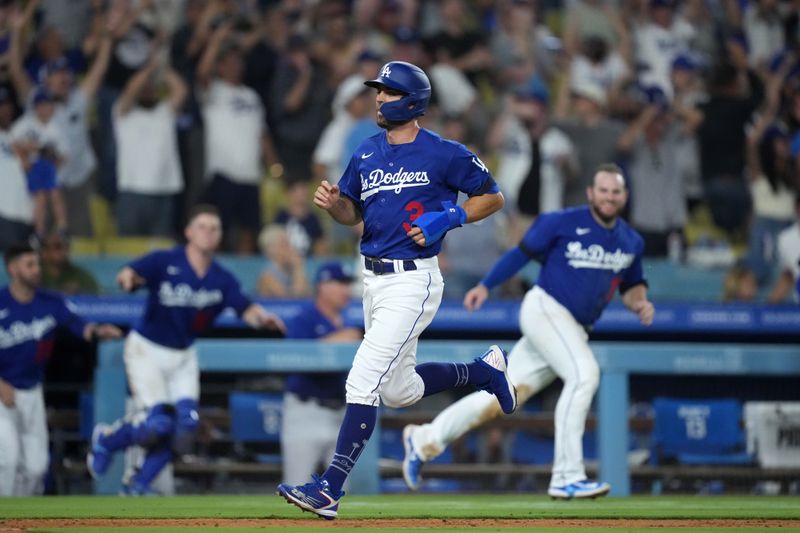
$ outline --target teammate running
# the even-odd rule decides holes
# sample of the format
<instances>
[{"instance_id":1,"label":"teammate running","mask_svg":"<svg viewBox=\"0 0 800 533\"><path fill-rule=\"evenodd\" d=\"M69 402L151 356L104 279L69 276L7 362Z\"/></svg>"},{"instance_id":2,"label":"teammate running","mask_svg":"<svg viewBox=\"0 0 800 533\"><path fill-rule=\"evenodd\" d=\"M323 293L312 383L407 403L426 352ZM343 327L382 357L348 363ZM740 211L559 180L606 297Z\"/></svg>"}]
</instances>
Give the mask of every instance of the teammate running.
<instances>
[{"instance_id":1,"label":"teammate running","mask_svg":"<svg viewBox=\"0 0 800 533\"><path fill-rule=\"evenodd\" d=\"M469 310L479 309L488 297L489 290L510 278L532 259L542 264L537 284L523 298L519 321L523 335L509 354L509 375L518 392L518 401L524 402L559 376L564 383L555 411L555 455L548 495L561 499L598 497L609 493L610 484L587 479L583 462L582 440L587 414L599 381L599 369L588 343L588 330L599 317L618 288L625 306L637 315L642 324L651 325L655 307L648 301L641 263L643 239L619 217L627 199L627 190L621 168L610 164L599 167L587 192L589 205L540 215L518 245L504 254L480 283L466 294L463 305ZM419 486L421 465L442 453L445 447L465 433L501 414L497 404L491 397L471 394L446 409L429 424L405 426L403 433L405 452L403 473L407 486L415 491Z\"/></svg>"},{"instance_id":2,"label":"teammate running","mask_svg":"<svg viewBox=\"0 0 800 533\"><path fill-rule=\"evenodd\" d=\"M162 468L172 461L174 454L185 451L198 425L199 369L194 341L226 307L231 307L250 327L286 329L280 319L246 297L234 276L213 259L223 234L217 208L207 205L198 205L191 211L185 231L186 245L145 255L122 269L117 276L118 285L128 293L145 286L148 293L144 316L127 337L124 352L124 360L132 395L140 410L140 416L127 417L110 426L101 422L95 427L87 463L91 475L96 478L106 472L111 463L113 453L133 445L139 445L147 449L143 463L135 474L123 484L122 493L126 495L143 495L155 493L150 485Z\"/></svg>"},{"instance_id":3,"label":"teammate running","mask_svg":"<svg viewBox=\"0 0 800 533\"><path fill-rule=\"evenodd\" d=\"M377 123L384 131L365 140L355 151L338 185L322 181L315 194L314 203L343 225L365 224L361 245L364 274L364 295L365 337L357 352L346 383L346 413L339 434L333 461L323 475L303 485L280 484L277 492L294 505L328 519L336 518L342 486L374 430L379 401L390 407L403 407L416 403L420 398L469 383L496 395L504 412L514 412L517 396L506 374L506 354L496 345L471 363L416 363L417 338L431 322L442 299L443 281L437 258L445 232L490 215L503 207L503 197L482 161L462 145L442 138L418 125L416 118L424 114L431 94L430 80L418 66L396 60L383 66L377 78L364 83L376 89ZM454 204L460 190L470 196L461 207Z\"/></svg>"}]
</instances>

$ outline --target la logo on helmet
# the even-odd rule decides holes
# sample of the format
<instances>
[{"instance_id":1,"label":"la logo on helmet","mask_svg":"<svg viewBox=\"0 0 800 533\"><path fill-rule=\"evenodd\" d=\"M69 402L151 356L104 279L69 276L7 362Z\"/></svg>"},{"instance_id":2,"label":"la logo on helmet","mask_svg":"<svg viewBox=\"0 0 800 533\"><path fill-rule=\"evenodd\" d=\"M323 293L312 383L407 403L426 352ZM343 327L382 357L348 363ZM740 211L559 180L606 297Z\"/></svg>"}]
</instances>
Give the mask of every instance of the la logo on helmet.
<instances>
[{"instance_id":1,"label":"la logo on helmet","mask_svg":"<svg viewBox=\"0 0 800 533\"><path fill-rule=\"evenodd\" d=\"M391 74L391 70L388 63L382 68L381 73L380 72L381 77L389 77Z\"/></svg>"}]
</instances>

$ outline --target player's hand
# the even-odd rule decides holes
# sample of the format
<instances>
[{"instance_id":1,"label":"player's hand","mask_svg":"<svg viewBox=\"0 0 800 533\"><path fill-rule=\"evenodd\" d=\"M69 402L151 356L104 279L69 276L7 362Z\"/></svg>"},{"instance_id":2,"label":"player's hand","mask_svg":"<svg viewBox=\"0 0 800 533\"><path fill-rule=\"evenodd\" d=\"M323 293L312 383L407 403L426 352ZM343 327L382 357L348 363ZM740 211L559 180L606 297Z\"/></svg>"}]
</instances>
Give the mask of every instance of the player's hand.
<instances>
[{"instance_id":1,"label":"player's hand","mask_svg":"<svg viewBox=\"0 0 800 533\"><path fill-rule=\"evenodd\" d=\"M325 210L329 210L340 200L340 189L338 185L330 184L327 180L323 180L320 184L315 192L313 202L318 207Z\"/></svg>"},{"instance_id":2,"label":"player's hand","mask_svg":"<svg viewBox=\"0 0 800 533\"><path fill-rule=\"evenodd\" d=\"M5 381L0 378L0 401L4 405L9 408L15 407L15 391L14 387Z\"/></svg>"},{"instance_id":3,"label":"player's hand","mask_svg":"<svg viewBox=\"0 0 800 533\"><path fill-rule=\"evenodd\" d=\"M145 283L145 280L140 276L130 267L125 267L117 274L117 284L124 292L131 292L133 291Z\"/></svg>"},{"instance_id":4,"label":"player's hand","mask_svg":"<svg viewBox=\"0 0 800 533\"><path fill-rule=\"evenodd\" d=\"M489 294L487 287L482 284L478 284L466 293L463 304L466 309L470 311L474 311L480 309L483 304L487 299Z\"/></svg>"},{"instance_id":5,"label":"player's hand","mask_svg":"<svg viewBox=\"0 0 800 533\"><path fill-rule=\"evenodd\" d=\"M84 332L84 338L88 341L96 339L116 339L122 337L122 330L111 324L103 323L105 324L88 324Z\"/></svg>"},{"instance_id":6,"label":"player's hand","mask_svg":"<svg viewBox=\"0 0 800 533\"><path fill-rule=\"evenodd\" d=\"M283 321L276 315L267 311L259 304L252 304L243 313L242 318L247 324L256 329L274 329L279 331L284 334L286 333L286 327Z\"/></svg>"},{"instance_id":7,"label":"player's hand","mask_svg":"<svg viewBox=\"0 0 800 533\"><path fill-rule=\"evenodd\" d=\"M424 247L426 246L426 240L423 231L418 227L414 226L411 230L407 232L407 236L411 238L418 245Z\"/></svg>"},{"instance_id":8,"label":"player's hand","mask_svg":"<svg viewBox=\"0 0 800 533\"><path fill-rule=\"evenodd\" d=\"M638 316L642 325L648 326L652 324L655 312L654 305L649 300L641 300L633 303L632 309Z\"/></svg>"}]
</instances>

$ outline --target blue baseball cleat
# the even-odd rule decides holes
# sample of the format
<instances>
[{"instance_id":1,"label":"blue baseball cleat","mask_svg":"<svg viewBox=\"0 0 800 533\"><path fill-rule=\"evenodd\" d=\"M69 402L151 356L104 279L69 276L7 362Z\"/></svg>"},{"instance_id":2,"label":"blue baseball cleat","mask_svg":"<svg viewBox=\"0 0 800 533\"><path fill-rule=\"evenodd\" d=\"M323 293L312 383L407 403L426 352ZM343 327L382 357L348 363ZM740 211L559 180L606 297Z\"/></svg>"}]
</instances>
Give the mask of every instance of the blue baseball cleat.
<instances>
[{"instance_id":1,"label":"blue baseball cleat","mask_svg":"<svg viewBox=\"0 0 800 533\"><path fill-rule=\"evenodd\" d=\"M413 491L418 490L421 480L421 469L424 462L416 452L413 446L411 435L419 426L411 424L404 427L402 435L405 453L402 465L403 478L408 488Z\"/></svg>"},{"instance_id":2,"label":"blue baseball cleat","mask_svg":"<svg viewBox=\"0 0 800 533\"><path fill-rule=\"evenodd\" d=\"M93 479L98 479L106 473L112 461L113 455L104 447L100 443L101 436L106 433L110 425L103 423L98 423L93 430L91 438L91 448L86 459L88 471Z\"/></svg>"},{"instance_id":3,"label":"blue baseball cleat","mask_svg":"<svg viewBox=\"0 0 800 533\"><path fill-rule=\"evenodd\" d=\"M128 496L132 497L145 496L160 496L162 494L146 485L132 481L127 482L129 483L123 483L119 493L120 496Z\"/></svg>"},{"instance_id":4,"label":"blue baseball cleat","mask_svg":"<svg viewBox=\"0 0 800 533\"><path fill-rule=\"evenodd\" d=\"M331 491L328 482L318 475L312 475L312 482L302 485L291 485L283 483L279 484L277 494L284 497L289 503L293 504L303 510L308 511L328 520L334 520L337 516L339 499L344 495L344 490L334 497Z\"/></svg>"},{"instance_id":5,"label":"blue baseball cleat","mask_svg":"<svg viewBox=\"0 0 800 533\"><path fill-rule=\"evenodd\" d=\"M610 486L608 483L589 480L583 480L560 487L550 487L548 490L548 495L555 499L571 499L594 498L605 496L610 492Z\"/></svg>"},{"instance_id":6,"label":"blue baseball cleat","mask_svg":"<svg viewBox=\"0 0 800 533\"><path fill-rule=\"evenodd\" d=\"M502 409L505 414L509 414L513 413L517 405L516 389L509 379L507 369L508 359L505 351L496 345L492 345L487 352L476 361L488 368L491 376L489 382L480 388L494 394L497 398Z\"/></svg>"}]
</instances>

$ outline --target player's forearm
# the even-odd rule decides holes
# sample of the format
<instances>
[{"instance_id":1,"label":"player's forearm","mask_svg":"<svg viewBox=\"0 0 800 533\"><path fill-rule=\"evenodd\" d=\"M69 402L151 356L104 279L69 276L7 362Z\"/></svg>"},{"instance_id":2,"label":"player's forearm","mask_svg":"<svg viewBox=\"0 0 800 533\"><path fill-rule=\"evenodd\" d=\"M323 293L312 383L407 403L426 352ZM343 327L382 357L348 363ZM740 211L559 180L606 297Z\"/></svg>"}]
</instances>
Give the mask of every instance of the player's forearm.
<instances>
[{"instance_id":1,"label":"player's forearm","mask_svg":"<svg viewBox=\"0 0 800 533\"><path fill-rule=\"evenodd\" d=\"M328 211L331 217L340 224L353 226L362 221L361 214L352 201L348 199L340 197L332 207Z\"/></svg>"},{"instance_id":2,"label":"player's forearm","mask_svg":"<svg viewBox=\"0 0 800 533\"><path fill-rule=\"evenodd\" d=\"M467 217L466 223L475 222L481 220L502 209L504 205L504 198L501 192L490 194L485 194L468 198L461 207L466 211Z\"/></svg>"},{"instance_id":3,"label":"player's forearm","mask_svg":"<svg viewBox=\"0 0 800 533\"><path fill-rule=\"evenodd\" d=\"M628 289L622 296L623 304L630 310L636 312L638 303L642 302L647 300L647 289L644 284L640 284Z\"/></svg>"}]
</instances>

